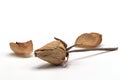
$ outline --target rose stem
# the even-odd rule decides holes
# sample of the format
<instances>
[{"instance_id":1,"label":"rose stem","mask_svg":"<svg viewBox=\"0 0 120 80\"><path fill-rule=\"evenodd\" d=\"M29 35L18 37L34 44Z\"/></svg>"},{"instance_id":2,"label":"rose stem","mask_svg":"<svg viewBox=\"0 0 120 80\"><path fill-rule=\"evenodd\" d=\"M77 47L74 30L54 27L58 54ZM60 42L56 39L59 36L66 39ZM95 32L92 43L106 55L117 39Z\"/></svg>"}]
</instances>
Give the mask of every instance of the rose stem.
<instances>
[{"instance_id":1,"label":"rose stem","mask_svg":"<svg viewBox=\"0 0 120 80\"><path fill-rule=\"evenodd\" d=\"M102 50L107 51L113 51L118 49L118 47L114 48L93 48L83 49L73 50L66 52L69 53L75 52L79 52L92 51Z\"/></svg>"},{"instance_id":2,"label":"rose stem","mask_svg":"<svg viewBox=\"0 0 120 80\"><path fill-rule=\"evenodd\" d=\"M66 49L67 51L76 46L77 45L73 45L71 46Z\"/></svg>"}]
</instances>

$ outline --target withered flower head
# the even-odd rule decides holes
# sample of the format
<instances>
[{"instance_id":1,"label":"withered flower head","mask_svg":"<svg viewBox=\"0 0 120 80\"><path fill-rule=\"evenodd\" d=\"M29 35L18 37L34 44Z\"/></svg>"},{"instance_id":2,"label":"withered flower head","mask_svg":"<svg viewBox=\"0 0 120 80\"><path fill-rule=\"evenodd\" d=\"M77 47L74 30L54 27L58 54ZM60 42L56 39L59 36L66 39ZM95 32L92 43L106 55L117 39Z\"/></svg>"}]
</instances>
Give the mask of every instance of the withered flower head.
<instances>
[{"instance_id":1,"label":"withered flower head","mask_svg":"<svg viewBox=\"0 0 120 80\"><path fill-rule=\"evenodd\" d=\"M38 57L43 60L55 65L58 65L66 63L68 60L69 54L75 52L80 52L91 51L95 51L99 50L104 51L113 51L118 49L117 47L115 48L95 48L101 43L102 39L102 35L98 33L85 33L81 35L77 38L77 39L74 45L73 45L69 47L67 47L67 44L63 41L57 38L55 38L56 40L51 42L40 48L34 51L35 58L36 57ZM76 49L72 50L70 49L77 46L78 47L87 48L85 49Z\"/></svg>"},{"instance_id":2,"label":"withered flower head","mask_svg":"<svg viewBox=\"0 0 120 80\"><path fill-rule=\"evenodd\" d=\"M33 48L33 44L31 39L30 41L24 42L19 42L13 43L15 42L10 42L9 46L10 44L10 47L16 55L26 56L30 56L31 52L32 54Z\"/></svg>"},{"instance_id":3,"label":"withered flower head","mask_svg":"<svg viewBox=\"0 0 120 80\"><path fill-rule=\"evenodd\" d=\"M65 57L67 56L66 50L66 46L67 46L64 42L59 39L55 38L56 40L57 41L53 41L40 48L36 50L35 51L34 53L36 57L40 57L39 58L48 62L52 64L58 65L63 63L65 61Z\"/></svg>"},{"instance_id":4,"label":"withered flower head","mask_svg":"<svg viewBox=\"0 0 120 80\"><path fill-rule=\"evenodd\" d=\"M75 44L75 46L85 48L91 48L96 47L101 43L102 39L102 35L98 33L85 33L81 35L76 39Z\"/></svg>"}]
</instances>

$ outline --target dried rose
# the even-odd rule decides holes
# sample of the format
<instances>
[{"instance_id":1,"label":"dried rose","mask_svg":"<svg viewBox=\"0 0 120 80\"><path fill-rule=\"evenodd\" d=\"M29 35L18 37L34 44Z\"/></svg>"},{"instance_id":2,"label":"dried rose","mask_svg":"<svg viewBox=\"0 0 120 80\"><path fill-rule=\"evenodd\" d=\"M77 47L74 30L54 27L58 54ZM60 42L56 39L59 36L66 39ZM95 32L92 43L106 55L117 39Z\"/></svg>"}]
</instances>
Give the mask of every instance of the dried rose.
<instances>
[{"instance_id":1,"label":"dried rose","mask_svg":"<svg viewBox=\"0 0 120 80\"><path fill-rule=\"evenodd\" d=\"M62 41L59 39L55 38L56 40L57 41L53 41L40 48L36 50L35 51L34 53L36 57L40 57L39 58L48 62L52 64L58 65L64 63L65 61L65 57L67 56L66 49L67 45Z\"/></svg>"},{"instance_id":2,"label":"dried rose","mask_svg":"<svg viewBox=\"0 0 120 80\"><path fill-rule=\"evenodd\" d=\"M84 49L70 50L73 46L74 47L76 46L74 45L67 48L67 44L63 41L57 38L56 39L55 37L56 41L53 41L38 49L34 51L35 58L36 57L38 57L43 60L55 65L58 65L66 63L68 61L69 53L78 52L93 51L101 50L102 51L113 51L119 49L117 47L115 48L90 48ZM93 35L97 35L95 33L91 33Z\"/></svg>"}]
</instances>

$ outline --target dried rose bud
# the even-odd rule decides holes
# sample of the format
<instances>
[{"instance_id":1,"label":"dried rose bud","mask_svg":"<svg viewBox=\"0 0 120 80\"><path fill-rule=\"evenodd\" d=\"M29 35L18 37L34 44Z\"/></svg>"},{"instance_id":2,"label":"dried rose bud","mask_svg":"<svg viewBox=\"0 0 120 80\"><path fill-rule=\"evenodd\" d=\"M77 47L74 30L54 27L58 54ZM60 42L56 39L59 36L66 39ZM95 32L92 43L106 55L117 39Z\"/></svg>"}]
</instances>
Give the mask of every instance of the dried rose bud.
<instances>
[{"instance_id":1,"label":"dried rose bud","mask_svg":"<svg viewBox=\"0 0 120 80\"><path fill-rule=\"evenodd\" d=\"M24 42L15 42L17 43L12 42L8 45L10 45L10 47L16 55L25 56L30 56L31 52L32 54L33 48L33 44L31 39L30 41Z\"/></svg>"},{"instance_id":2,"label":"dried rose bud","mask_svg":"<svg viewBox=\"0 0 120 80\"><path fill-rule=\"evenodd\" d=\"M66 46L65 45L67 44L65 44L58 39L56 37L56 41L51 42L40 48L36 50L35 51L34 53L36 57L40 57L39 58L48 62L52 64L58 65L63 63L65 60L66 55L67 57L66 50Z\"/></svg>"},{"instance_id":3,"label":"dried rose bud","mask_svg":"<svg viewBox=\"0 0 120 80\"><path fill-rule=\"evenodd\" d=\"M91 48L96 47L101 43L102 39L102 35L98 33L85 33L81 35L76 39L75 46L85 48Z\"/></svg>"},{"instance_id":4,"label":"dried rose bud","mask_svg":"<svg viewBox=\"0 0 120 80\"><path fill-rule=\"evenodd\" d=\"M38 57L43 60L55 65L59 65L67 62L68 61L69 53L78 52L93 51L101 50L104 51L113 51L119 49L117 47L115 48L90 48L84 49L70 50L72 47L75 47L75 45L73 45L67 48L67 44L63 41L57 38L56 39L55 37L56 41L53 41L38 49L34 51L35 58L36 57ZM93 35L92 36L91 38L95 38L94 37L98 35L101 36L100 34L94 33L89 33L92 34L89 36ZM82 37L87 34L88 36L88 33L84 33ZM76 43L80 42L79 41L79 40L78 38ZM89 47L87 46L89 45L85 46L83 47ZM81 41L81 37L80 35L80 39ZM89 41L88 39L88 43L89 42L92 40ZM84 39L83 37L82 39ZM95 39L91 39L93 40ZM76 45L78 46L78 44ZM85 38L86 40L86 37ZM100 42L99 43L100 45ZM94 44L95 46L95 43Z\"/></svg>"}]
</instances>

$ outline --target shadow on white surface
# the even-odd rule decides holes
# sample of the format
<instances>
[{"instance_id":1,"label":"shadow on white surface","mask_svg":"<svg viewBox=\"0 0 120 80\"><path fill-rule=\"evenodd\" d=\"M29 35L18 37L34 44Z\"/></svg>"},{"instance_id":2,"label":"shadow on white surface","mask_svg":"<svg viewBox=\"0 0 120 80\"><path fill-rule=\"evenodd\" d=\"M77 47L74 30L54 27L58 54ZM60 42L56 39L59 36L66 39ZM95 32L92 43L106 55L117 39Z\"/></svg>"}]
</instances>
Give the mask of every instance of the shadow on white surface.
<instances>
[{"instance_id":1,"label":"shadow on white surface","mask_svg":"<svg viewBox=\"0 0 120 80\"><path fill-rule=\"evenodd\" d=\"M41 70L44 69L42 70L47 69L59 69L66 68L68 66L58 65L54 65L48 63L41 65L39 65L33 68L33 69L37 70Z\"/></svg>"},{"instance_id":2,"label":"shadow on white surface","mask_svg":"<svg viewBox=\"0 0 120 80\"><path fill-rule=\"evenodd\" d=\"M6 56L10 57L14 57L21 58L29 58L33 56L31 55L29 56L17 55L14 53L10 53Z\"/></svg>"},{"instance_id":3,"label":"shadow on white surface","mask_svg":"<svg viewBox=\"0 0 120 80\"><path fill-rule=\"evenodd\" d=\"M85 59L93 57L104 54L112 51L104 51L106 52L101 52L94 54L82 57L75 59L74 59L68 62L70 63L75 62L73 61Z\"/></svg>"}]
</instances>

